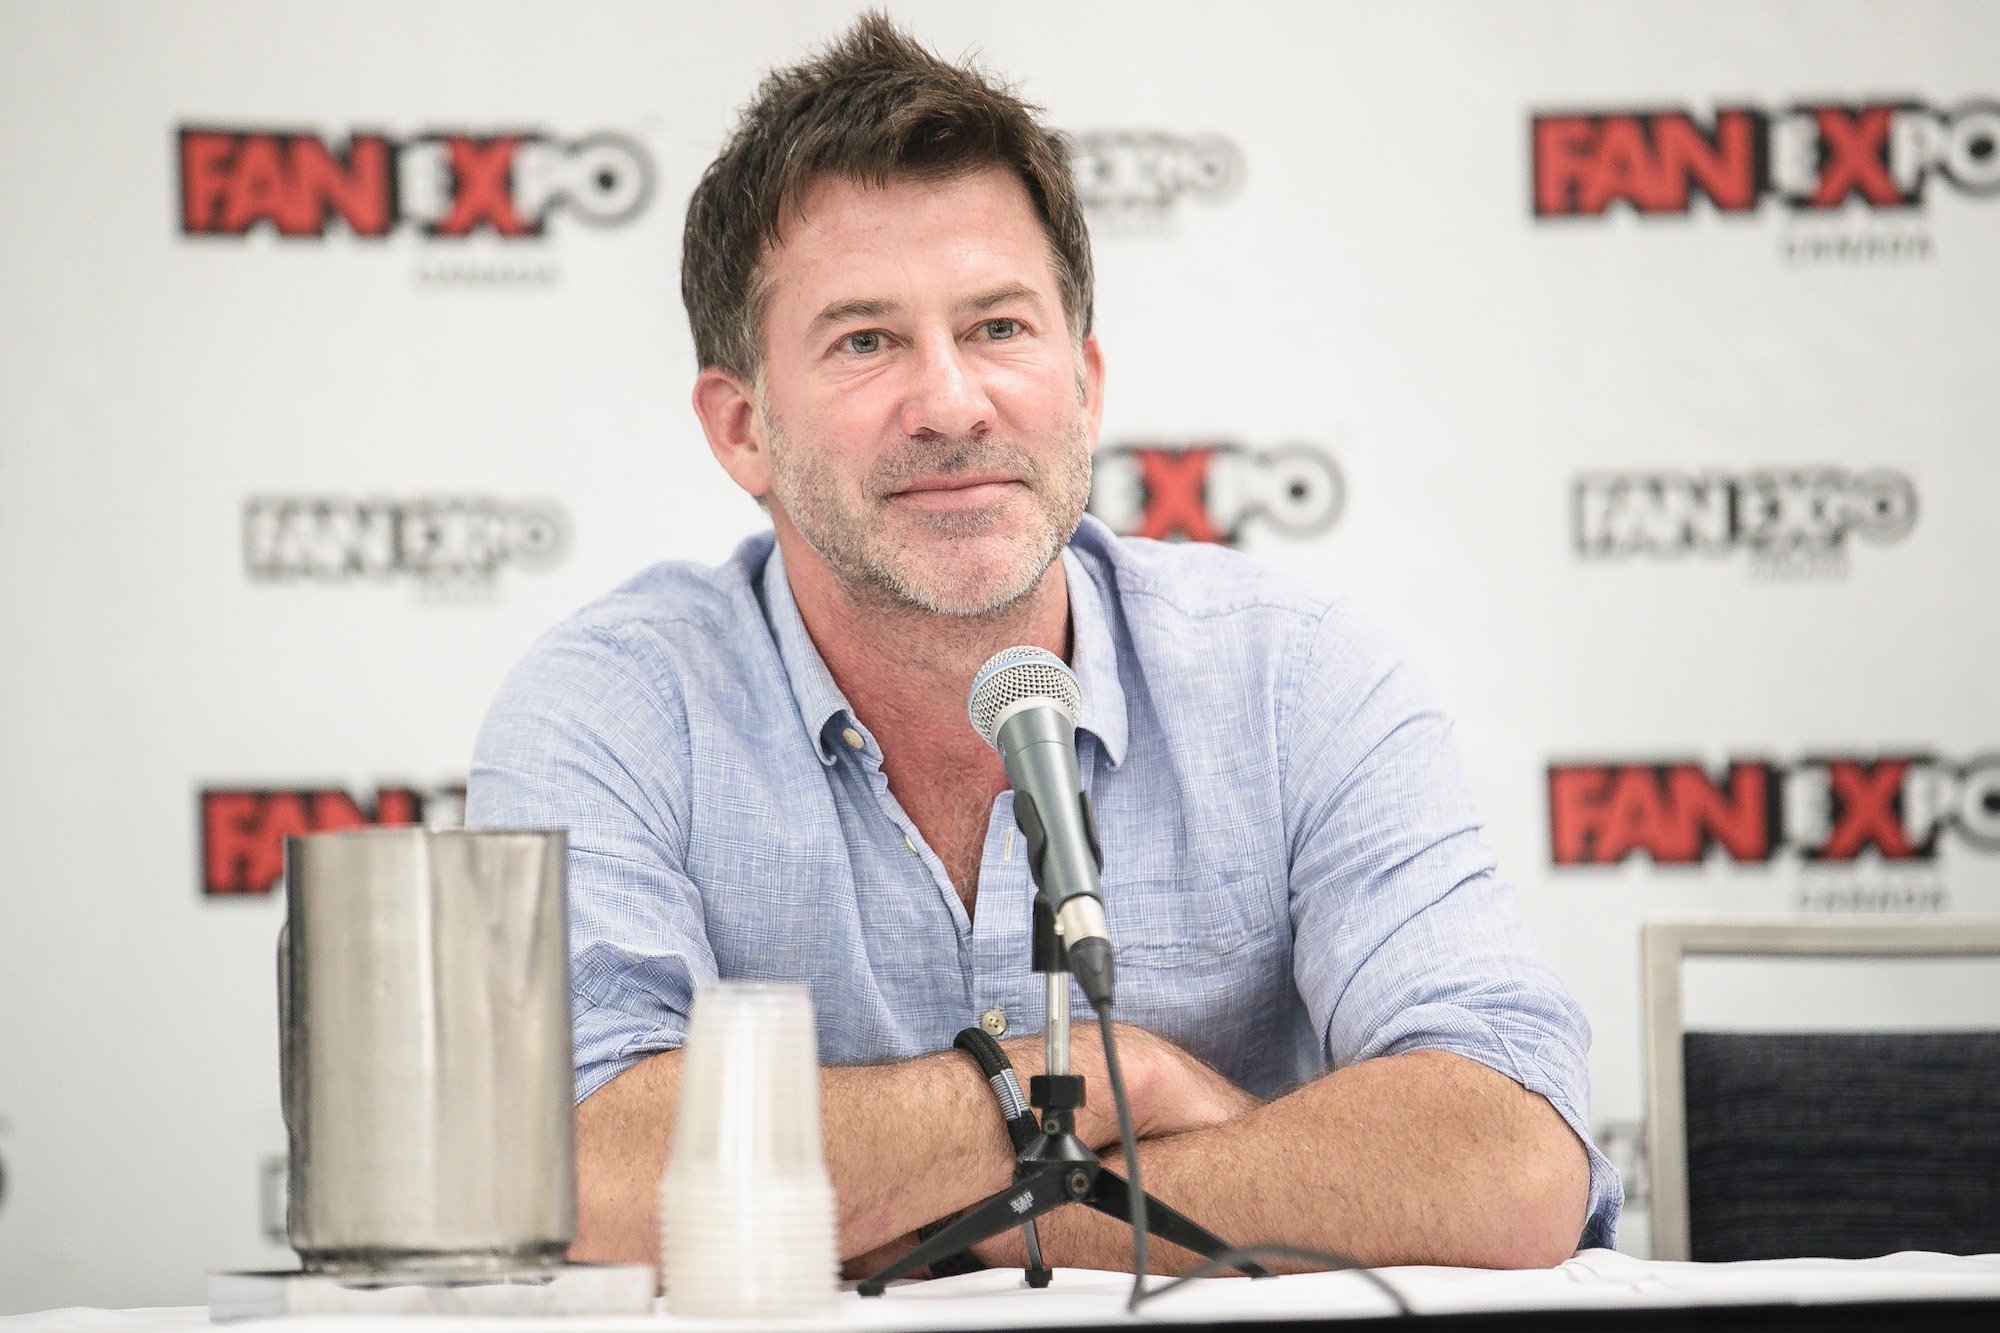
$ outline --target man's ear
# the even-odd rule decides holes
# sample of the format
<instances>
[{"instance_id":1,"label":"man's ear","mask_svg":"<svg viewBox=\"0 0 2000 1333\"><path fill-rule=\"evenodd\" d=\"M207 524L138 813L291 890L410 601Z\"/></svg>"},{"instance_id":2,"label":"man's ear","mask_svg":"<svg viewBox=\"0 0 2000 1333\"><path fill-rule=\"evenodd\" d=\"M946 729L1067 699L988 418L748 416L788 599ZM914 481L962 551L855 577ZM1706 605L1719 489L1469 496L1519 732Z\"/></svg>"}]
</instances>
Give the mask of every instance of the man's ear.
<instances>
[{"instance_id":1,"label":"man's ear","mask_svg":"<svg viewBox=\"0 0 2000 1333\"><path fill-rule=\"evenodd\" d=\"M1104 362L1097 337L1093 334L1084 338L1081 349L1083 374L1082 378L1083 408L1090 427L1090 441L1094 448L1099 437L1103 405Z\"/></svg>"},{"instance_id":2,"label":"man's ear","mask_svg":"<svg viewBox=\"0 0 2000 1333\"><path fill-rule=\"evenodd\" d=\"M703 367L693 389L693 405L714 456L735 483L755 498L764 499L771 487L769 446L760 412L750 387L733 373L716 366Z\"/></svg>"}]
</instances>

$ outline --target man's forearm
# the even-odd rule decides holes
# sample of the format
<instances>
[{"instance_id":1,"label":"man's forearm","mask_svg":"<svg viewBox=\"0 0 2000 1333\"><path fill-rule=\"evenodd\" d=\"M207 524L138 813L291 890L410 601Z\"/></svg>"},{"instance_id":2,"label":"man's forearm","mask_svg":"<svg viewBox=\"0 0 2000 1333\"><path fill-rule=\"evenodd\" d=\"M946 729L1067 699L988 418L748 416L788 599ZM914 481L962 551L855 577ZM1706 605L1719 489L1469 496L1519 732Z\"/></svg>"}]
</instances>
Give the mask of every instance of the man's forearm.
<instances>
[{"instance_id":1,"label":"man's forearm","mask_svg":"<svg viewBox=\"0 0 2000 1333\"><path fill-rule=\"evenodd\" d=\"M992 1094L969 1059L953 1051L887 1066L822 1068L821 1107L828 1165L838 1204L840 1257L861 1255L999 1189L1011 1177L1012 1149L993 1107ZM587 1098L577 1109L578 1229L570 1254L577 1261L657 1263L657 1191L671 1143L684 1055L677 1050L647 1057Z\"/></svg>"},{"instance_id":2,"label":"man's forearm","mask_svg":"<svg viewBox=\"0 0 2000 1333\"><path fill-rule=\"evenodd\" d=\"M1546 1100L1480 1064L1442 1052L1420 1051L1350 1065L1223 1125L1142 1143L1140 1157L1145 1190L1233 1244L1280 1242L1339 1252L1373 1265L1421 1263L1490 1267L1546 1267L1568 1257L1580 1236L1588 1195L1587 1160L1581 1143ZM1041 1235L1050 1262L1064 1266L1130 1270L1130 1228L1081 1208L1068 1207L1043 1220ZM1150 1266L1161 1272L1185 1271L1200 1259L1179 1247L1158 1242ZM1019 1263L1017 1232L980 1251L991 1263ZM1122 1173L1123 1155L1110 1149L1103 1159Z\"/></svg>"},{"instance_id":3,"label":"man's forearm","mask_svg":"<svg viewBox=\"0 0 2000 1333\"><path fill-rule=\"evenodd\" d=\"M871 1272L910 1240L916 1228L975 1204L1010 1181L1015 1158L991 1090L971 1059L953 1050L892 1065L821 1068L821 1101L826 1157L838 1204L841 1258L868 1257L860 1267ZM671 1144L683 1055L676 1051L647 1057L592 1094L577 1109L578 1233L570 1254L579 1261L657 1262L657 1187ZM1120 1044L1143 1135L1165 1135L1223 1124L1256 1103L1211 1070L1183 1070L1188 1058L1170 1043L1137 1029L1121 1029ZM1098 1149L1116 1140L1115 1118L1102 1053L1094 1030L1074 1034L1071 1070L1086 1079L1088 1109L1077 1118L1077 1135ZM1024 1083L1042 1071L1041 1038L1023 1037L1005 1043ZM1175 1076L1163 1083L1148 1075L1153 1070Z\"/></svg>"}]
</instances>

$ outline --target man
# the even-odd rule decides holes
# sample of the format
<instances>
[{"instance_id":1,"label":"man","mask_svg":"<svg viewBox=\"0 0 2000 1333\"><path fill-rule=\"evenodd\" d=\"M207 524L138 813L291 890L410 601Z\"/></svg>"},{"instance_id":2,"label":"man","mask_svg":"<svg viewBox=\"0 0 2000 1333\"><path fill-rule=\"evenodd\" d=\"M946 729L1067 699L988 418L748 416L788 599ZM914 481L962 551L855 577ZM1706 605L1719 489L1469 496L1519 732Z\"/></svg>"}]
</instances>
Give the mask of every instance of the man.
<instances>
[{"instance_id":1,"label":"man","mask_svg":"<svg viewBox=\"0 0 2000 1333\"><path fill-rule=\"evenodd\" d=\"M826 1138L844 1258L864 1269L1007 1182L1012 1156L988 1088L951 1036L984 1015L1026 1077L1039 1069L1040 980L1027 969L1031 887L1002 766L966 721L965 696L976 667L1000 647L1034 643L1070 661L1085 693L1078 753L1105 843L1104 898L1118 958L1120 1035L1149 1190L1234 1242L1285 1241L1387 1262L1544 1266L1611 1236L1617 1177L1584 1138L1587 1026L1528 939L1478 834L1444 721L1399 652L1346 606L1224 550L1122 541L1082 515L1103 395L1087 235L1061 143L1014 97L869 15L819 57L770 77L693 196L686 225L683 286L701 364L693 402L716 458L773 522L720 569L657 566L550 632L507 682L482 732L470 796L474 823L569 828L578 1093L579 1259L652 1261L654 1193L668 1147L692 993L715 976L809 983L818 1015ZM1078 1208L1043 1223L1051 1263L1127 1267L1128 1231ZM1116 1139L1099 1047L1080 1025L1076 1060L1089 1085L1078 1133L1099 1150ZM985 1246L985 1260L1018 1262L1018 1232ZM1161 1245L1160 1267L1188 1266L1193 1256Z\"/></svg>"}]
</instances>

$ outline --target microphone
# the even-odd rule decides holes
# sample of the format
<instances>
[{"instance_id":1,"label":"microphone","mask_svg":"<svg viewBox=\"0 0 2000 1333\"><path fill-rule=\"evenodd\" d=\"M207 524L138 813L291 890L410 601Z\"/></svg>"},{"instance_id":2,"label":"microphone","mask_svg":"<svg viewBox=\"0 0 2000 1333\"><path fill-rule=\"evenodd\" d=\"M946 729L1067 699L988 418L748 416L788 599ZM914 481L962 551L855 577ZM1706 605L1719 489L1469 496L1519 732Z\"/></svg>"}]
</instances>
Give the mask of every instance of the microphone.
<instances>
[{"instance_id":1,"label":"microphone","mask_svg":"<svg viewBox=\"0 0 2000 1333\"><path fill-rule=\"evenodd\" d=\"M1026 839L1031 873L1053 916L1073 973L1095 1010L1107 1011L1113 999L1114 968L1099 884L1102 854L1087 794L1081 788L1074 733L1082 704L1079 682L1061 659L1039 647L1019 646L1001 650L980 667L968 694L968 713L974 729L1000 754L1015 794L1015 818Z\"/></svg>"}]
</instances>

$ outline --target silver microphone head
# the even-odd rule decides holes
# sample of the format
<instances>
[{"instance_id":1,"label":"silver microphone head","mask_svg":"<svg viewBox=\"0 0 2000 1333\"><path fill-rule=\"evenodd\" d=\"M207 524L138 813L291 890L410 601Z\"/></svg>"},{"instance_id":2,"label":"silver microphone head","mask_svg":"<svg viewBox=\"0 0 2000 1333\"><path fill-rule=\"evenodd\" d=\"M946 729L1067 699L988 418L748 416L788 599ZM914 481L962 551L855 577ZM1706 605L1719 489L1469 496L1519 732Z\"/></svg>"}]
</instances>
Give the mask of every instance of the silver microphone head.
<instances>
[{"instance_id":1,"label":"silver microphone head","mask_svg":"<svg viewBox=\"0 0 2000 1333\"><path fill-rule=\"evenodd\" d=\"M1046 702L1064 712L1073 728L1079 721L1082 703L1080 686L1074 674L1059 657L1039 647L1025 645L1006 648L988 659L977 672L968 695L968 713L973 727L988 744L997 748L999 727L1016 706L1031 700Z\"/></svg>"}]
</instances>

